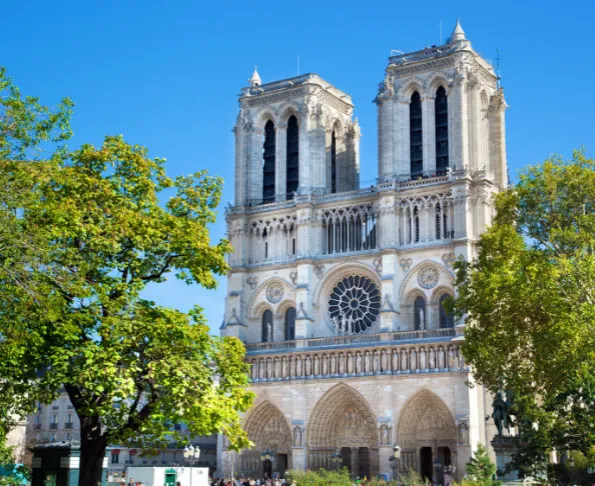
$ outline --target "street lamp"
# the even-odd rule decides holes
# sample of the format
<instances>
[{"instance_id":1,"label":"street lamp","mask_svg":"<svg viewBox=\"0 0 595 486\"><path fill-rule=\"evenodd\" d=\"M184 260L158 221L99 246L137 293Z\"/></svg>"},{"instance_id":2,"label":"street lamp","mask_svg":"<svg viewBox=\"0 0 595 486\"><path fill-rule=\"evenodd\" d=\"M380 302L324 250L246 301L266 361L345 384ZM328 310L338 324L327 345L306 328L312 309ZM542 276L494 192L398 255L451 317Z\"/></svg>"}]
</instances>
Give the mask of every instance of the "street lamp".
<instances>
[{"instance_id":1,"label":"street lamp","mask_svg":"<svg viewBox=\"0 0 595 486\"><path fill-rule=\"evenodd\" d=\"M445 486L451 486L454 474L456 471L456 467L454 466L449 464L444 467L444 475L445 473L444 482Z\"/></svg>"},{"instance_id":2,"label":"street lamp","mask_svg":"<svg viewBox=\"0 0 595 486\"><path fill-rule=\"evenodd\" d=\"M199 460L201 451L198 445L195 448L192 444L184 448L183 454L184 458L190 465L190 486L192 486L193 470L193 465Z\"/></svg>"},{"instance_id":3,"label":"street lamp","mask_svg":"<svg viewBox=\"0 0 595 486\"><path fill-rule=\"evenodd\" d=\"M268 450L262 452L261 451L260 458L263 463L263 470L265 466L268 466L267 461L271 466L272 469L272 464L275 458L275 455L274 451ZM266 474L265 470L263 472Z\"/></svg>"},{"instance_id":4,"label":"street lamp","mask_svg":"<svg viewBox=\"0 0 595 486\"><path fill-rule=\"evenodd\" d=\"M331 460L334 467L334 469L336 469L338 470L343 460L341 454L337 451L335 451L331 456Z\"/></svg>"},{"instance_id":5,"label":"street lamp","mask_svg":"<svg viewBox=\"0 0 595 486\"><path fill-rule=\"evenodd\" d=\"M398 462L400 458L401 454L401 449L396 443L393 448L393 453L389 460L392 464L393 473L393 477L397 483L398 485L399 466Z\"/></svg>"}]
</instances>

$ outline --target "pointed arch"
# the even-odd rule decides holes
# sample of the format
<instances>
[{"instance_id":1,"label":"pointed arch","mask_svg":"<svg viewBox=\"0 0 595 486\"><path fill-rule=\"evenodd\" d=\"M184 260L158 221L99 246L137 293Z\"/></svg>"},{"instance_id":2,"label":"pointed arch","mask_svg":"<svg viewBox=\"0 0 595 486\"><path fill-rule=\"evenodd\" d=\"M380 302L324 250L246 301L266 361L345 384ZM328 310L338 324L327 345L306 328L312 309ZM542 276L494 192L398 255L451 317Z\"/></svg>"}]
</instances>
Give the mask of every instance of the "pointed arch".
<instances>
[{"instance_id":1,"label":"pointed arch","mask_svg":"<svg viewBox=\"0 0 595 486\"><path fill-rule=\"evenodd\" d=\"M420 91L415 90L410 97L409 114L410 150L410 173L412 178L423 176L423 138L422 105Z\"/></svg>"},{"instance_id":2,"label":"pointed arch","mask_svg":"<svg viewBox=\"0 0 595 486\"><path fill-rule=\"evenodd\" d=\"M275 198L276 161L276 129L275 124L272 120L268 120L264 126L263 155L263 163L262 167L263 173L263 180L262 195L263 203L265 204L274 202Z\"/></svg>"},{"instance_id":3,"label":"pointed arch","mask_svg":"<svg viewBox=\"0 0 595 486\"><path fill-rule=\"evenodd\" d=\"M267 450L274 451L277 456L283 454L287 455L287 467L292 469L292 436L290 424L279 408L269 400L268 396L256 401L258 402L247 415L243 422L243 428L254 445L251 449L244 450L241 455L240 466L243 472L250 475L263 475L263 466L259 453Z\"/></svg>"},{"instance_id":4,"label":"pointed arch","mask_svg":"<svg viewBox=\"0 0 595 486\"><path fill-rule=\"evenodd\" d=\"M440 397L427 388L423 388L410 397L402 407L397 426L397 438L404 452L416 451L419 447L426 446L434 447L436 440L439 445L447 446L455 449L457 439L455 422L452 414L448 407Z\"/></svg>"},{"instance_id":5,"label":"pointed arch","mask_svg":"<svg viewBox=\"0 0 595 486\"><path fill-rule=\"evenodd\" d=\"M308 424L307 435L309 454L308 464L310 468L333 468L331 459L334 451L347 448L361 450L362 448L368 451L368 462L366 466L372 475L377 474L379 468L378 455L378 438L377 419L372 409L364 397L352 387L344 383L339 383L327 391L320 399L315 406Z\"/></svg>"},{"instance_id":6,"label":"pointed arch","mask_svg":"<svg viewBox=\"0 0 595 486\"><path fill-rule=\"evenodd\" d=\"M291 199L295 193L297 193L299 186L299 125L298 118L295 114L291 114L287 120L286 143L286 199Z\"/></svg>"}]
</instances>

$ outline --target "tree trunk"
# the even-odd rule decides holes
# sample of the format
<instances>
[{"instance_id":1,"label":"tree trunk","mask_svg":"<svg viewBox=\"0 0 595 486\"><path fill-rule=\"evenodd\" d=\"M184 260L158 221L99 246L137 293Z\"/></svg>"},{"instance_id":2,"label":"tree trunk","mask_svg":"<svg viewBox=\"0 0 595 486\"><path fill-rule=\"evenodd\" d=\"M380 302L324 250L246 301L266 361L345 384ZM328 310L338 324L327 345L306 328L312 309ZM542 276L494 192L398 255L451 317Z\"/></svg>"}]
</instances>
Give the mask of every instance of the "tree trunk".
<instances>
[{"instance_id":1,"label":"tree trunk","mask_svg":"<svg viewBox=\"0 0 595 486\"><path fill-rule=\"evenodd\" d=\"M81 427L80 431L81 435L81 449L80 472L79 486L96 486L101 485L102 465L107 445L107 437L102 433L99 419L96 417L85 417L79 416Z\"/></svg>"}]
</instances>

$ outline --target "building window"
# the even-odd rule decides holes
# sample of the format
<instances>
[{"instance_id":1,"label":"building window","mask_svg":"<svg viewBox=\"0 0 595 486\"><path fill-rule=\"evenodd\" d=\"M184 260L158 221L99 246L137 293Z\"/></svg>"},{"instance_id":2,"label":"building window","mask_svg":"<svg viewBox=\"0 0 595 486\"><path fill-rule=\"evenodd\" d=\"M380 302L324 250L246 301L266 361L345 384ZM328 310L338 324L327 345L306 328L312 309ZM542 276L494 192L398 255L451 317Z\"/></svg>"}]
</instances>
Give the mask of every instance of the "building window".
<instances>
[{"instance_id":1,"label":"building window","mask_svg":"<svg viewBox=\"0 0 595 486\"><path fill-rule=\"evenodd\" d=\"M262 320L262 342L268 342L273 340L273 315L271 310L266 310L263 315Z\"/></svg>"},{"instance_id":2,"label":"building window","mask_svg":"<svg viewBox=\"0 0 595 486\"><path fill-rule=\"evenodd\" d=\"M441 213L442 213L440 204L437 204L435 208L435 224L436 240L440 240L442 236L442 233L441 228L442 222Z\"/></svg>"},{"instance_id":3,"label":"building window","mask_svg":"<svg viewBox=\"0 0 595 486\"><path fill-rule=\"evenodd\" d=\"M422 108L420 94L416 91L412 95L410 103L410 167L411 177L414 178L419 177L423 175L423 151L422 128Z\"/></svg>"},{"instance_id":4,"label":"building window","mask_svg":"<svg viewBox=\"0 0 595 486\"><path fill-rule=\"evenodd\" d=\"M293 115L288 119L287 130L287 147L286 196L287 199L291 199L296 191L297 192L299 184L299 130L297 118Z\"/></svg>"},{"instance_id":5,"label":"building window","mask_svg":"<svg viewBox=\"0 0 595 486\"><path fill-rule=\"evenodd\" d=\"M444 210L442 215L443 223L443 230L444 238L448 238L449 237L448 226L448 217L447 212L448 211Z\"/></svg>"},{"instance_id":6,"label":"building window","mask_svg":"<svg viewBox=\"0 0 595 486\"><path fill-rule=\"evenodd\" d=\"M440 321L440 328L450 328L454 327L454 318L453 313L449 310L445 306L450 298L451 298L449 294L444 294L439 298Z\"/></svg>"},{"instance_id":7,"label":"building window","mask_svg":"<svg viewBox=\"0 0 595 486\"><path fill-rule=\"evenodd\" d=\"M55 434L51 433L53 434L50 434L49 439L50 442L55 442Z\"/></svg>"},{"instance_id":8,"label":"building window","mask_svg":"<svg viewBox=\"0 0 595 486\"><path fill-rule=\"evenodd\" d=\"M66 436L66 440L68 441L72 439L72 435L71 433L67 433Z\"/></svg>"},{"instance_id":9,"label":"building window","mask_svg":"<svg viewBox=\"0 0 595 486\"><path fill-rule=\"evenodd\" d=\"M414 209L414 222L415 232L414 236L415 240L414 240L417 244L420 240L420 232L419 215L419 211L417 205Z\"/></svg>"},{"instance_id":10,"label":"building window","mask_svg":"<svg viewBox=\"0 0 595 486\"><path fill-rule=\"evenodd\" d=\"M333 130L331 137L331 192L336 194L337 190L337 167L336 144L336 132Z\"/></svg>"},{"instance_id":11,"label":"building window","mask_svg":"<svg viewBox=\"0 0 595 486\"><path fill-rule=\"evenodd\" d=\"M291 307L287 311L285 315L285 340L295 340L295 326L296 312L295 308Z\"/></svg>"},{"instance_id":12,"label":"building window","mask_svg":"<svg viewBox=\"0 0 595 486\"><path fill-rule=\"evenodd\" d=\"M119 464L119 453L112 453L111 456L111 463L114 464Z\"/></svg>"},{"instance_id":13,"label":"building window","mask_svg":"<svg viewBox=\"0 0 595 486\"><path fill-rule=\"evenodd\" d=\"M445 89L441 86L436 92L435 103L435 118L436 152L436 166L437 174L445 174L449 165L449 152L448 129L448 106L447 97Z\"/></svg>"},{"instance_id":14,"label":"building window","mask_svg":"<svg viewBox=\"0 0 595 486\"><path fill-rule=\"evenodd\" d=\"M266 242L264 243L265 247L264 245L265 255L265 259L269 258L268 257L268 242Z\"/></svg>"},{"instance_id":15,"label":"building window","mask_svg":"<svg viewBox=\"0 0 595 486\"><path fill-rule=\"evenodd\" d=\"M292 254L295 255L296 253L296 241L294 237L292 240Z\"/></svg>"},{"instance_id":16,"label":"building window","mask_svg":"<svg viewBox=\"0 0 595 486\"><path fill-rule=\"evenodd\" d=\"M268 121L265 126L265 135L263 149L263 204L274 202L275 198L275 175L276 153L276 135L274 123L272 121Z\"/></svg>"},{"instance_id":17,"label":"building window","mask_svg":"<svg viewBox=\"0 0 595 486\"><path fill-rule=\"evenodd\" d=\"M426 330L426 306L425 299L419 295L415 300L413 308L414 316L414 322L415 330Z\"/></svg>"}]
</instances>

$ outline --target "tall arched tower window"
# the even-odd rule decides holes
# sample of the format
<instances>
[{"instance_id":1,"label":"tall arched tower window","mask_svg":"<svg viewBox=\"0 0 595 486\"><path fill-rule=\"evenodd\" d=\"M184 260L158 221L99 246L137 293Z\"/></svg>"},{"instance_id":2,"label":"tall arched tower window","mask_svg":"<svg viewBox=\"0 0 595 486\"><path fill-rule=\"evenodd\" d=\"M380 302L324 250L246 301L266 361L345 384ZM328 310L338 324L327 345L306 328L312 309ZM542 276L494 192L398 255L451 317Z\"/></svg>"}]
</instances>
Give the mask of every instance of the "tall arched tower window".
<instances>
[{"instance_id":1,"label":"tall arched tower window","mask_svg":"<svg viewBox=\"0 0 595 486\"><path fill-rule=\"evenodd\" d=\"M420 296L417 296L414 302L413 309L414 317L413 321L414 321L415 330L422 330L426 329L426 303L424 298Z\"/></svg>"},{"instance_id":2,"label":"tall arched tower window","mask_svg":"<svg viewBox=\"0 0 595 486\"><path fill-rule=\"evenodd\" d=\"M435 100L435 114L436 148L436 169L438 174L445 174L449 165L449 152L448 129L448 103L445 89L442 86L437 89Z\"/></svg>"},{"instance_id":3,"label":"tall arched tower window","mask_svg":"<svg viewBox=\"0 0 595 486\"><path fill-rule=\"evenodd\" d=\"M271 310L267 310L263 313L262 322L262 342L266 342L273 341L273 315Z\"/></svg>"},{"instance_id":4,"label":"tall arched tower window","mask_svg":"<svg viewBox=\"0 0 595 486\"><path fill-rule=\"evenodd\" d=\"M295 329L296 309L292 307L286 311L285 318L285 340L295 340Z\"/></svg>"},{"instance_id":5,"label":"tall arched tower window","mask_svg":"<svg viewBox=\"0 0 595 486\"><path fill-rule=\"evenodd\" d=\"M447 301L451 296L447 294L443 294L439 300L440 324L440 328L450 328L454 327L454 320L453 313L446 309L445 305Z\"/></svg>"},{"instance_id":6,"label":"tall arched tower window","mask_svg":"<svg viewBox=\"0 0 595 486\"><path fill-rule=\"evenodd\" d=\"M331 192L336 194L337 190L337 164L336 141L336 132L333 130L331 137Z\"/></svg>"},{"instance_id":7,"label":"tall arched tower window","mask_svg":"<svg viewBox=\"0 0 595 486\"><path fill-rule=\"evenodd\" d=\"M276 154L276 136L274 123L269 120L266 124L264 130L263 159L263 204L274 202L275 198L275 176Z\"/></svg>"},{"instance_id":8,"label":"tall arched tower window","mask_svg":"<svg viewBox=\"0 0 595 486\"><path fill-rule=\"evenodd\" d=\"M417 177L423 175L423 151L422 128L422 110L421 99L419 94L416 90L411 97L410 106L410 167L411 177Z\"/></svg>"},{"instance_id":9,"label":"tall arched tower window","mask_svg":"<svg viewBox=\"0 0 595 486\"><path fill-rule=\"evenodd\" d=\"M289 199L293 197L293 193L297 192L299 184L299 130L297 118L293 115L288 119L287 130L287 156L286 189L286 197Z\"/></svg>"}]
</instances>

